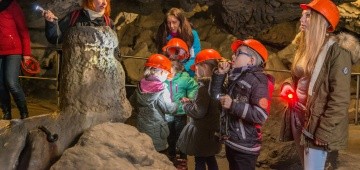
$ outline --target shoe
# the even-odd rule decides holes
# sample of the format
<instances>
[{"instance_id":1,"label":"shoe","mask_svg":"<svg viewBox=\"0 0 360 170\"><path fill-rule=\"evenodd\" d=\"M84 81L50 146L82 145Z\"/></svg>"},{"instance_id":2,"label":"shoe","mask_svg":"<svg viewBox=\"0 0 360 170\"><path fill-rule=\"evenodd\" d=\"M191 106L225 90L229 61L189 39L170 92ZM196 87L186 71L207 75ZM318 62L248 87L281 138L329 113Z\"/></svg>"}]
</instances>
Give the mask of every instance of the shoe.
<instances>
[{"instance_id":1,"label":"shoe","mask_svg":"<svg viewBox=\"0 0 360 170\"><path fill-rule=\"evenodd\" d=\"M28 118L28 111L26 102L22 102L17 105L17 106L20 113L20 118L23 119Z\"/></svg>"},{"instance_id":2,"label":"shoe","mask_svg":"<svg viewBox=\"0 0 360 170\"><path fill-rule=\"evenodd\" d=\"M7 120L11 120L12 119L11 108L10 104L8 105L2 105L2 107L1 107L3 112L3 116L2 119Z\"/></svg>"},{"instance_id":3,"label":"shoe","mask_svg":"<svg viewBox=\"0 0 360 170\"><path fill-rule=\"evenodd\" d=\"M187 160L185 159L176 159L175 164L176 169L179 170L187 170L188 169L187 164Z\"/></svg>"},{"instance_id":4,"label":"shoe","mask_svg":"<svg viewBox=\"0 0 360 170\"><path fill-rule=\"evenodd\" d=\"M28 113L21 113L20 115L22 116L19 118L23 119L28 118Z\"/></svg>"},{"instance_id":5,"label":"shoe","mask_svg":"<svg viewBox=\"0 0 360 170\"><path fill-rule=\"evenodd\" d=\"M11 120L12 118L11 112L8 112L4 113L4 114L2 118L4 120Z\"/></svg>"}]
</instances>

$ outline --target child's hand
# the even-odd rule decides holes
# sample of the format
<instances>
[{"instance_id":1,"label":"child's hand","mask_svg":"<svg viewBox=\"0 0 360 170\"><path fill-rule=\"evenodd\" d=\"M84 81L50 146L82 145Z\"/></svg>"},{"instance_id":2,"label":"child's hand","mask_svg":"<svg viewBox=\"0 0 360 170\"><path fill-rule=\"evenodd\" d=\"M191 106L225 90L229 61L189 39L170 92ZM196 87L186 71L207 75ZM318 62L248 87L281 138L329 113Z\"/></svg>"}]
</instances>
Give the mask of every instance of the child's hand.
<instances>
[{"instance_id":1,"label":"child's hand","mask_svg":"<svg viewBox=\"0 0 360 170\"><path fill-rule=\"evenodd\" d=\"M225 61L220 61L222 62L219 62L218 66L218 70L219 74L223 74L227 73L230 69L230 65L231 66L229 62Z\"/></svg>"},{"instance_id":2,"label":"child's hand","mask_svg":"<svg viewBox=\"0 0 360 170\"><path fill-rule=\"evenodd\" d=\"M229 95L226 95L219 97L220 102L223 108L226 109L230 109L232 102L232 100L230 96Z\"/></svg>"},{"instance_id":3,"label":"child's hand","mask_svg":"<svg viewBox=\"0 0 360 170\"><path fill-rule=\"evenodd\" d=\"M58 19L50 10L44 10L42 14L44 16L45 20L50 21L48 22L53 22Z\"/></svg>"},{"instance_id":4,"label":"child's hand","mask_svg":"<svg viewBox=\"0 0 360 170\"><path fill-rule=\"evenodd\" d=\"M184 97L180 99L180 102L183 103L190 102L190 100L191 99L187 98Z\"/></svg>"},{"instance_id":5,"label":"child's hand","mask_svg":"<svg viewBox=\"0 0 360 170\"><path fill-rule=\"evenodd\" d=\"M286 96L289 91L292 93L294 93L294 90L290 84L286 84L282 87L281 91L280 96Z\"/></svg>"}]
</instances>

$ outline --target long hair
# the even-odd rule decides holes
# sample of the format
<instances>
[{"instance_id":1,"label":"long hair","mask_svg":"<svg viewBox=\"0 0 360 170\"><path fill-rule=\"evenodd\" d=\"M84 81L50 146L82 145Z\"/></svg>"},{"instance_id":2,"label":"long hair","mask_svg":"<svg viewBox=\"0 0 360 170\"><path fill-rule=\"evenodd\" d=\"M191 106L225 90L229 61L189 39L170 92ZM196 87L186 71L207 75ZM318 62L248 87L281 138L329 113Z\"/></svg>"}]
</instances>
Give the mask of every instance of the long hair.
<instances>
[{"instance_id":1,"label":"long hair","mask_svg":"<svg viewBox=\"0 0 360 170\"><path fill-rule=\"evenodd\" d=\"M173 16L179 20L180 22L179 31L178 29L179 38L186 42L186 43L190 49L191 48L193 44L193 40L192 29L191 25L185 16L183 11L181 9L177 8L172 8L166 13L164 21L159 27L156 38L158 48L158 52L162 52L162 47L166 45L167 41L166 38L170 32L167 23L167 19L169 16Z\"/></svg>"},{"instance_id":2,"label":"long hair","mask_svg":"<svg viewBox=\"0 0 360 170\"><path fill-rule=\"evenodd\" d=\"M324 44L327 37L327 33L328 23L326 19L320 14L312 10L311 9L310 23L307 30L301 32L299 45L297 50L295 54L294 62L293 62L291 70L293 74L299 77L304 76L308 77L312 75L317 60L320 52ZM303 67L303 74L299 73L298 66Z\"/></svg>"},{"instance_id":3,"label":"long hair","mask_svg":"<svg viewBox=\"0 0 360 170\"><path fill-rule=\"evenodd\" d=\"M90 9L94 11L95 11L95 7L93 3L93 0L83 0L82 7L85 7ZM110 0L105 0L107 1L107 5L105 9L104 15L109 16L110 16L111 9Z\"/></svg>"}]
</instances>

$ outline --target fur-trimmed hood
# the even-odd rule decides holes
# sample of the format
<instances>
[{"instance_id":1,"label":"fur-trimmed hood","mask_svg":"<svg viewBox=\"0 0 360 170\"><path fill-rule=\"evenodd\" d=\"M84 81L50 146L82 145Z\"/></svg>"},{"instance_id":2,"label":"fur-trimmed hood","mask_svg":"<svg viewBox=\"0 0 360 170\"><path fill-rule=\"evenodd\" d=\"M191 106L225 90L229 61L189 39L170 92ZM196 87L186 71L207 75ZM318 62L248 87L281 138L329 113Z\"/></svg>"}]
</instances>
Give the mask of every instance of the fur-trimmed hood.
<instances>
[{"instance_id":1,"label":"fur-trimmed hood","mask_svg":"<svg viewBox=\"0 0 360 170\"><path fill-rule=\"evenodd\" d=\"M350 52L352 61L352 64L354 64L358 62L360 58L360 47L359 40L355 37L347 33L339 33L339 34L332 36L331 35L331 39L335 40L339 45L341 47L346 50Z\"/></svg>"}]
</instances>

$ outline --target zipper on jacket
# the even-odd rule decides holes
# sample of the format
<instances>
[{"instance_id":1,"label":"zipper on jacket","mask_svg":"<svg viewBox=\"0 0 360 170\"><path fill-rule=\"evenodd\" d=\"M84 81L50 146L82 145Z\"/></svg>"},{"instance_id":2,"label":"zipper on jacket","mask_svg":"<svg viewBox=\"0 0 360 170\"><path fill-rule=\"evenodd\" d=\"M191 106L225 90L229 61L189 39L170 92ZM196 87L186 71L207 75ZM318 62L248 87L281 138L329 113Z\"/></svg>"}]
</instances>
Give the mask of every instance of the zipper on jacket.
<instances>
[{"instance_id":1,"label":"zipper on jacket","mask_svg":"<svg viewBox=\"0 0 360 170\"><path fill-rule=\"evenodd\" d=\"M242 119L238 119L240 120L237 122L239 122L240 130L241 134L243 139L246 139L245 131Z\"/></svg>"},{"instance_id":2,"label":"zipper on jacket","mask_svg":"<svg viewBox=\"0 0 360 170\"><path fill-rule=\"evenodd\" d=\"M170 97L172 102L174 102L173 99L173 93L172 90L173 92L172 87L172 81L170 81Z\"/></svg>"},{"instance_id":3,"label":"zipper on jacket","mask_svg":"<svg viewBox=\"0 0 360 170\"><path fill-rule=\"evenodd\" d=\"M176 89L175 88L176 91L174 92L178 93L178 84L175 85Z\"/></svg>"}]
</instances>

